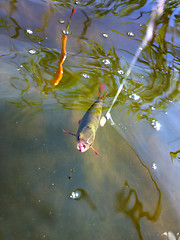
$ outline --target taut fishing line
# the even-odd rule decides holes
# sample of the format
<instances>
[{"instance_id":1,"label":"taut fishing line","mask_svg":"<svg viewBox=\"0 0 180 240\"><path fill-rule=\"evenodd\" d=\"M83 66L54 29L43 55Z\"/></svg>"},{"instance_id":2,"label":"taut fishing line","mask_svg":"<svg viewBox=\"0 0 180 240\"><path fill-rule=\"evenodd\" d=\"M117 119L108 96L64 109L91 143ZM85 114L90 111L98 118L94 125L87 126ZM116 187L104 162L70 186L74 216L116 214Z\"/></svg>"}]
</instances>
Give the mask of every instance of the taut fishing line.
<instances>
[{"instance_id":1,"label":"taut fishing line","mask_svg":"<svg viewBox=\"0 0 180 240\"><path fill-rule=\"evenodd\" d=\"M153 36L153 32L155 27L155 22L157 18L161 17L161 16L163 13L164 8L165 0L159 0L155 6L153 7L149 23L147 28L146 33L142 41L142 42L138 48L130 64L130 66L126 73L124 78L118 89L118 90L106 114L103 116L102 117L100 121L100 126L102 127L105 125L106 121L106 120L110 120L111 125L114 125L114 122L111 116L111 113L110 113L112 109L114 104L116 101L126 82L126 81L130 74L137 60L143 49L147 46L148 42L149 41L151 40Z\"/></svg>"}]
</instances>

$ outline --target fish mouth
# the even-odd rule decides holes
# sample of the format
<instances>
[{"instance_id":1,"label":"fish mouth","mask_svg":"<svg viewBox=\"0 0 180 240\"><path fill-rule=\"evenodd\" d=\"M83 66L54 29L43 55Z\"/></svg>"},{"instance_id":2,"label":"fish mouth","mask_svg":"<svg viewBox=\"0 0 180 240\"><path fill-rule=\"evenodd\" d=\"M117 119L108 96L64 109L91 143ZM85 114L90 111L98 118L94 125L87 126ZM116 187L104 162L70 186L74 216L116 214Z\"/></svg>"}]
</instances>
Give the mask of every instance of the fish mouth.
<instances>
[{"instance_id":1,"label":"fish mouth","mask_svg":"<svg viewBox=\"0 0 180 240\"><path fill-rule=\"evenodd\" d=\"M84 151L88 150L89 147L87 143L83 141L82 141L78 143L77 146L77 150L80 152L86 152Z\"/></svg>"}]
</instances>

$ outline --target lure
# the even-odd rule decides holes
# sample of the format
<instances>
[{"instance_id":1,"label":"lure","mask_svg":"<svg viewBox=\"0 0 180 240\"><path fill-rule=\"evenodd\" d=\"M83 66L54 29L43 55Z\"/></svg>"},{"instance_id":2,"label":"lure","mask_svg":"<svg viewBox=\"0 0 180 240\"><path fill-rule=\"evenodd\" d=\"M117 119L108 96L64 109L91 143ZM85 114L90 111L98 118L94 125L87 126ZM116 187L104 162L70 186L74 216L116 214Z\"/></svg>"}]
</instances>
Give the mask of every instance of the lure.
<instances>
[{"instance_id":1,"label":"lure","mask_svg":"<svg viewBox=\"0 0 180 240\"><path fill-rule=\"evenodd\" d=\"M64 33L61 38L62 46L60 57L58 65L58 70L56 72L55 76L52 81L52 85L57 86L62 78L63 76L63 66L62 66L66 58L66 47L67 37ZM70 23L73 15L75 11L75 7L74 9L73 7L72 12L67 25L66 30L66 32L69 28Z\"/></svg>"},{"instance_id":2,"label":"lure","mask_svg":"<svg viewBox=\"0 0 180 240\"><path fill-rule=\"evenodd\" d=\"M52 83L54 86L58 85L63 76L63 68L62 64L63 64L66 58L66 45L67 37L66 35L62 35L61 40L62 38L62 48L60 57L58 65L58 69L53 80L52 79Z\"/></svg>"},{"instance_id":3,"label":"lure","mask_svg":"<svg viewBox=\"0 0 180 240\"><path fill-rule=\"evenodd\" d=\"M102 112L102 108L103 100L105 97L107 93L104 95L102 94L106 87L106 85L104 82L99 88L98 98L97 99L87 111L83 117L79 122L79 126L78 130L76 134L74 134L65 130L62 131L69 134L70 134L76 137L77 143L77 150L81 152L85 152L86 151L90 148L93 150L96 155L100 155L99 154L92 146L94 142L97 129L98 129L101 116Z\"/></svg>"}]
</instances>

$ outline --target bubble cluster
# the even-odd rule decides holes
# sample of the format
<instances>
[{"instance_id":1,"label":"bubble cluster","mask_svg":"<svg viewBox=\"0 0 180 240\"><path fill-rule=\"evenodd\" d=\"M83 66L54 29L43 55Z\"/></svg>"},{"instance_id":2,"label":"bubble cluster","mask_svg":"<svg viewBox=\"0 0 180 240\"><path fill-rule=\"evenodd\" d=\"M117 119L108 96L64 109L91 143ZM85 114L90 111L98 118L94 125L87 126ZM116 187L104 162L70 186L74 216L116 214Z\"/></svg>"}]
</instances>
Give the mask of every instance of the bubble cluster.
<instances>
[{"instance_id":1,"label":"bubble cluster","mask_svg":"<svg viewBox=\"0 0 180 240\"><path fill-rule=\"evenodd\" d=\"M108 34L104 33L102 35L104 38L108 38Z\"/></svg>"},{"instance_id":2,"label":"bubble cluster","mask_svg":"<svg viewBox=\"0 0 180 240\"><path fill-rule=\"evenodd\" d=\"M151 126L157 131L159 131L161 127L161 124L157 121L153 119L151 122Z\"/></svg>"},{"instance_id":3,"label":"bubble cluster","mask_svg":"<svg viewBox=\"0 0 180 240\"><path fill-rule=\"evenodd\" d=\"M129 98L135 101L138 101L140 98L140 96L134 93L130 95Z\"/></svg>"},{"instance_id":4,"label":"bubble cluster","mask_svg":"<svg viewBox=\"0 0 180 240\"><path fill-rule=\"evenodd\" d=\"M28 52L31 54L35 54L36 52L36 50L34 49L30 49Z\"/></svg>"},{"instance_id":5,"label":"bubble cluster","mask_svg":"<svg viewBox=\"0 0 180 240\"><path fill-rule=\"evenodd\" d=\"M23 65L20 65L19 69L18 67L17 70L20 71L23 67Z\"/></svg>"},{"instance_id":6,"label":"bubble cluster","mask_svg":"<svg viewBox=\"0 0 180 240\"><path fill-rule=\"evenodd\" d=\"M70 35L71 34L70 31L69 31L65 29L63 29L62 32L64 35Z\"/></svg>"},{"instance_id":7,"label":"bubble cluster","mask_svg":"<svg viewBox=\"0 0 180 240\"><path fill-rule=\"evenodd\" d=\"M83 72L82 76L87 79L91 77L87 74L85 73L84 73Z\"/></svg>"},{"instance_id":8,"label":"bubble cluster","mask_svg":"<svg viewBox=\"0 0 180 240\"><path fill-rule=\"evenodd\" d=\"M152 169L156 170L157 168L157 167L156 163L153 163L152 165Z\"/></svg>"},{"instance_id":9,"label":"bubble cluster","mask_svg":"<svg viewBox=\"0 0 180 240\"><path fill-rule=\"evenodd\" d=\"M32 33L33 35L33 31L30 29L26 29L26 32L31 35Z\"/></svg>"},{"instance_id":10,"label":"bubble cluster","mask_svg":"<svg viewBox=\"0 0 180 240\"><path fill-rule=\"evenodd\" d=\"M70 196L71 199L75 200L79 200L81 196L81 192L78 190L74 191L73 190Z\"/></svg>"},{"instance_id":11,"label":"bubble cluster","mask_svg":"<svg viewBox=\"0 0 180 240\"><path fill-rule=\"evenodd\" d=\"M127 32L127 35L130 37L134 37L136 35L132 32Z\"/></svg>"},{"instance_id":12,"label":"bubble cluster","mask_svg":"<svg viewBox=\"0 0 180 240\"><path fill-rule=\"evenodd\" d=\"M106 65L110 65L111 63L109 59L104 59L102 62Z\"/></svg>"},{"instance_id":13,"label":"bubble cluster","mask_svg":"<svg viewBox=\"0 0 180 240\"><path fill-rule=\"evenodd\" d=\"M123 75L124 73L124 71L122 70L118 70L118 74Z\"/></svg>"}]
</instances>

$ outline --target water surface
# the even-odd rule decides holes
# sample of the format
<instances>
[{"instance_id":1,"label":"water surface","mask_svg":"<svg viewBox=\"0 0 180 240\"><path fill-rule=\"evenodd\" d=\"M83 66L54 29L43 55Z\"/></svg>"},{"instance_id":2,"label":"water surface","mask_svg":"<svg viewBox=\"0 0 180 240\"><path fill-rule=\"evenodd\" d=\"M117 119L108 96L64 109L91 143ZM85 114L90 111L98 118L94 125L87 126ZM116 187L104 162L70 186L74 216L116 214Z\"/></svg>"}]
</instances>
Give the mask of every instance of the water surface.
<instances>
[{"instance_id":1,"label":"water surface","mask_svg":"<svg viewBox=\"0 0 180 240\"><path fill-rule=\"evenodd\" d=\"M1 174L0 203L1 239L80 239L165 239L164 232L172 231L178 239L180 228L180 212L179 208L180 194L180 165L179 154L180 150L179 105L179 7L177 1L171 1L165 4L165 10L162 17L157 20L153 39L143 51L125 85L112 111L112 116L115 126L108 124L98 130L94 147L100 154L99 158L90 150L80 154L76 149L76 140L71 136L63 133L62 128L76 133L78 126L78 122L88 108L97 98L98 88L102 82L106 82L108 93L102 110L107 111L136 51L145 33L154 1L91 1L32 1L28 0L18 1L0 1L0 6L0 55L1 73L0 84ZM63 65L64 69L63 77L58 86L54 87L50 84L57 70L61 49L61 35L68 22L73 6L75 10L69 29L70 33L67 37L67 57ZM73 199L77 192L77 200Z\"/></svg>"}]
</instances>

